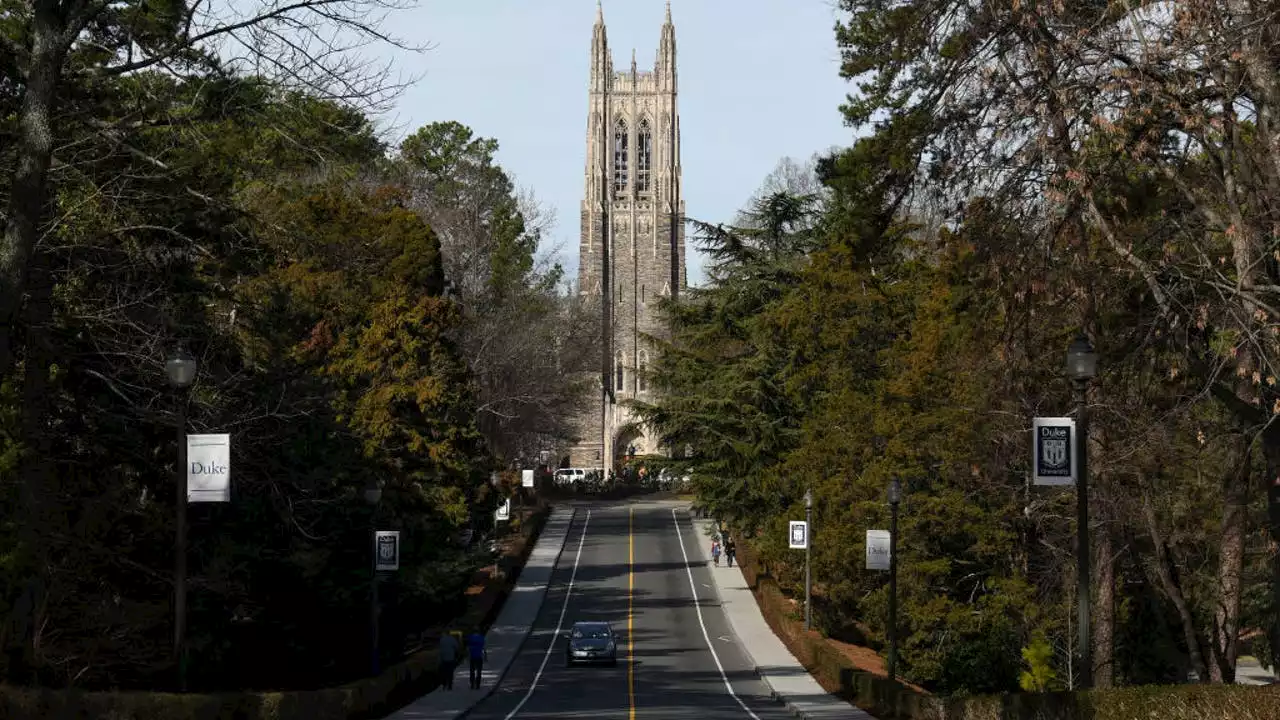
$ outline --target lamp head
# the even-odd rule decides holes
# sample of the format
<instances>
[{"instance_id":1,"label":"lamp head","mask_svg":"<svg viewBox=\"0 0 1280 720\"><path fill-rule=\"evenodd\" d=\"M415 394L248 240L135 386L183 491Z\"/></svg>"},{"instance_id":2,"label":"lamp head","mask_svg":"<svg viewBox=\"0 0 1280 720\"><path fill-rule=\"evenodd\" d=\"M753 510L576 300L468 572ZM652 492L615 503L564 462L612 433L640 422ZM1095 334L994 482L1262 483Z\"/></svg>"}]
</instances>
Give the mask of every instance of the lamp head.
<instances>
[{"instance_id":1,"label":"lamp head","mask_svg":"<svg viewBox=\"0 0 1280 720\"><path fill-rule=\"evenodd\" d=\"M890 505L897 505L900 503L902 490L900 481L895 479L890 482L888 489L888 501Z\"/></svg>"},{"instance_id":2,"label":"lamp head","mask_svg":"<svg viewBox=\"0 0 1280 720\"><path fill-rule=\"evenodd\" d=\"M1080 334L1070 345L1067 352L1066 365L1066 375L1073 380L1088 380L1096 376L1098 360L1098 356L1089 340L1084 334Z\"/></svg>"},{"instance_id":3,"label":"lamp head","mask_svg":"<svg viewBox=\"0 0 1280 720\"><path fill-rule=\"evenodd\" d=\"M178 388L188 387L194 380L198 369L198 363L195 357L183 346L179 346L167 360L165 366L166 374L171 385Z\"/></svg>"}]
</instances>

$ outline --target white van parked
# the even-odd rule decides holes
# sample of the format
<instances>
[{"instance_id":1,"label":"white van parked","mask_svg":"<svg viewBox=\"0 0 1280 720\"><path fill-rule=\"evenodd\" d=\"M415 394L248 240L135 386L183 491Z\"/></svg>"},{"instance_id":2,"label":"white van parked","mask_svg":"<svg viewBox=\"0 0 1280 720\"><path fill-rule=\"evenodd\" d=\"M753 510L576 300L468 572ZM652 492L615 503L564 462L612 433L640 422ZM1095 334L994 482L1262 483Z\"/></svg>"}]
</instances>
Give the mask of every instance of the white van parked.
<instances>
[{"instance_id":1,"label":"white van parked","mask_svg":"<svg viewBox=\"0 0 1280 720\"><path fill-rule=\"evenodd\" d=\"M562 468L555 471L553 476L555 484L560 485L571 485L583 481L586 475L586 470L581 468Z\"/></svg>"}]
</instances>

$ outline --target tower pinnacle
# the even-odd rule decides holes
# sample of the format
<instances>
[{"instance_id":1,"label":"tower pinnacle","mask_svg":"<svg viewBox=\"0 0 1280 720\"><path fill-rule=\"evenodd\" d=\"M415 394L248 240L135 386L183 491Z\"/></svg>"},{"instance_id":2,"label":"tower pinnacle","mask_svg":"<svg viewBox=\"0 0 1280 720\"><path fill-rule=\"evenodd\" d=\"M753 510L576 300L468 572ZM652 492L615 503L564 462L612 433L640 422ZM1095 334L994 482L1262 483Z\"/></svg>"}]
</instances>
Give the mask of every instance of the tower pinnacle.
<instances>
[{"instance_id":1,"label":"tower pinnacle","mask_svg":"<svg viewBox=\"0 0 1280 720\"><path fill-rule=\"evenodd\" d=\"M602 4L601 0L597 0L597 11L595 21L595 25L603 25L603 13ZM669 9L669 2L668 7Z\"/></svg>"},{"instance_id":2,"label":"tower pinnacle","mask_svg":"<svg viewBox=\"0 0 1280 720\"><path fill-rule=\"evenodd\" d=\"M676 49L675 30L671 16L670 0L668 0L666 6L666 17L661 29L659 45L655 62L655 70L658 76L660 87L665 91L675 92L677 86L676 73Z\"/></svg>"}]
</instances>

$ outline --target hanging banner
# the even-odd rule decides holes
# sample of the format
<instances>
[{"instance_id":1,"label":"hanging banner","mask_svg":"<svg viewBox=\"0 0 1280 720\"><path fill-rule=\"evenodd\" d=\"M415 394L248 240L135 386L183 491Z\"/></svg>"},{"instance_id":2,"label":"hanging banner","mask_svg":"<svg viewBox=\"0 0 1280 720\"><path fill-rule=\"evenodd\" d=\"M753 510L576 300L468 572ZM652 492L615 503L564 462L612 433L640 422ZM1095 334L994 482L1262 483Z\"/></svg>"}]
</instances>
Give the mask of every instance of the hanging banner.
<instances>
[{"instance_id":1,"label":"hanging banner","mask_svg":"<svg viewBox=\"0 0 1280 720\"><path fill-rule=\"evenodd\" d=\"M805 521L789 521L789 547L792 549L808 549L808 523Z\"/></svg>"},{"instance_id":2,"label":"hanging banner","mask_svg":"<svg viewBox=\"0 0 1280 720\"><path fill-rule=\"evenodd\" d=\"M1033 484L1040 486L1064 486L1076 484L1076 425L1074 419L1061 417L1043 418L1033 418Z\"/></svg>"},{"instance_id":3,"label":"hanging banner","mask_svg":"<svg viewBox=\"0 0 1280 720\"><path fill-rule=\"evenodd\" d=\"M187 444L187 499L189 503L204 502L230 502L230 434L188 434L186 438Z\"/></svg>"},{"instance_id":4,"label":"hanging banner","mask_svg":"<svg viewBox=\"0 0 1280 720\"><path fill-rule=\"evenodd\" d=\"M375 571L393 571L398 570L400 562L399 553L399 547L400 531L376 531L376 558Z\"/></svg>"},{"instance_id":5,"label":"hanging banner","mask_svg":"<svg viewBox=\"0 0 1280 720\"><path fill-rule=\"evenodd\" d=\"M866 530L866 569L871 570L889 570L891 557L890 532L885 530Z\"/></svg>"},{"instance_id":6,"label":"hanging banner","mask_svg":"<svg viewBox=\"0 0 1280 720\"><path fill-rule=\"evenodd\" d=\"M502 504L498 506L495 512L495 521L507 521L510 519L511 499L507 497Z\"/></svg>"},{"instance_id":7,"label":"hanging banner","mask_svg":"<svg viewBox=\"0 0 1280 720\"><path fill-rule=\"evenodd\" d=\"M534 488L534 471L531 469L522 470L522 487L529 488Z\"/></svg>"}]
</instances>

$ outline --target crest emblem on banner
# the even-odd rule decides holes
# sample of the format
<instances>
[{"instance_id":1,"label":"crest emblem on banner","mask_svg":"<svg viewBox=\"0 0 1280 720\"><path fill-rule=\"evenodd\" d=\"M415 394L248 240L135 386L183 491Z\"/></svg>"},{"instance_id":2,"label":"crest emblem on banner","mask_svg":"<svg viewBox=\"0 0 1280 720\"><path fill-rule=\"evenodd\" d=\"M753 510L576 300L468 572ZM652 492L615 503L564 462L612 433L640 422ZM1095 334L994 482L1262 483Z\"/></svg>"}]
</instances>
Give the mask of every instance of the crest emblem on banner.
<instances>
[{"instance_id":1,"label":"crest emblem on banner","mask_svg":"<svg viewBox=\"0 0 1280 720\"><path fill-rule=\"evenodd\" d=\"M1068 444L1066 438L1047 438L1043 440L1043 457L1044 465L1049 468L1065 468L1068 461Z\"/></svg>"},{"instance_id":2,"label":"crest emblem on banner","mask_svg":"<svg viewBox=\"0 0 1280 720\"><path fill-rule=\"evenodd\" d=\"M399 545L400 535L399 531L377 531L375 538L375 569L379 571L393 571L399 569Z\"/></svg>"},{"instance_id":3,"label":"crest emblem on banner","mask_svg":"<svg viewBox=\"0 0 1280 720\"><path fill-rule=\"evenodd\" d=\"M1033 418L1033 480L1035 485L1073 485L1076 479L1076 470L1074 461L1076 437L1074 420L1070 418Z\"/></svg>"}]
</instances>

